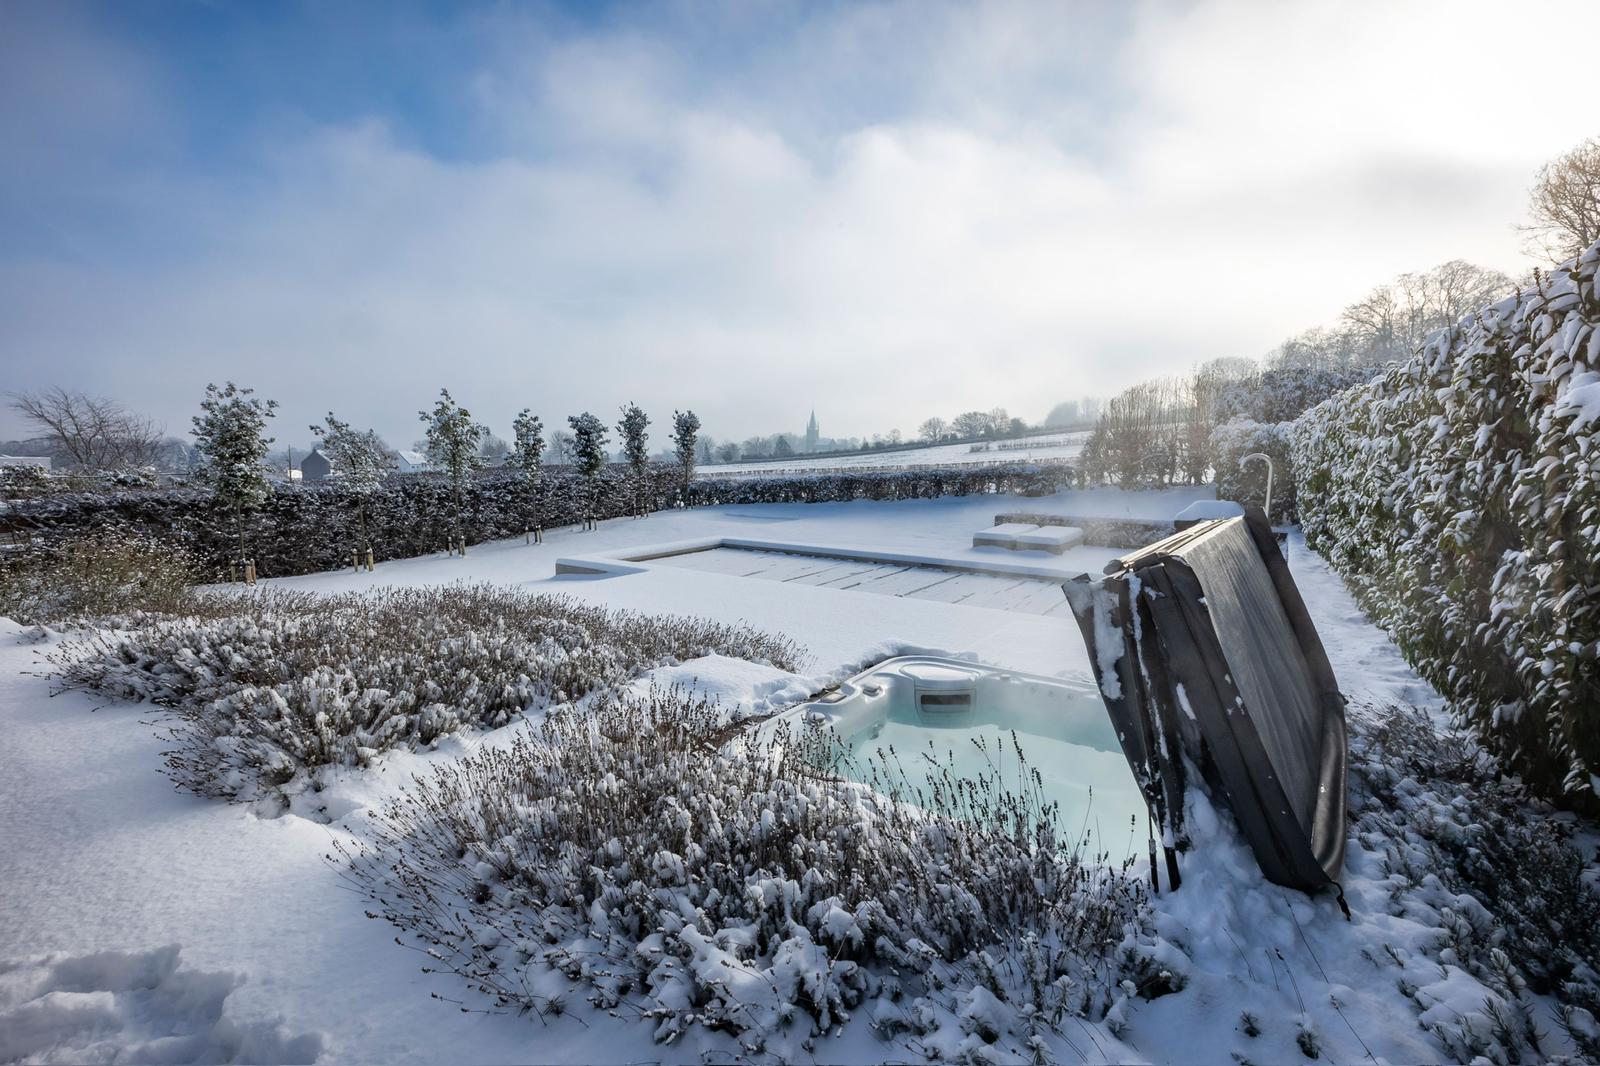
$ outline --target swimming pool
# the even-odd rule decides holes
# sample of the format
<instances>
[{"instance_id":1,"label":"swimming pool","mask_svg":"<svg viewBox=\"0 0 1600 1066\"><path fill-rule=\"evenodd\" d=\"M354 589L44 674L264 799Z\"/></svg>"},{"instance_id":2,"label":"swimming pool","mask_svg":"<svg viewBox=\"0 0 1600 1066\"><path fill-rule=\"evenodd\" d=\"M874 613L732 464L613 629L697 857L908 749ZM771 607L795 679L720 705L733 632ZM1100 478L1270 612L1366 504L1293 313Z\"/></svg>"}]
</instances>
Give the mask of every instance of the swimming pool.
<instances>
[{"instance_id":1,"label":"swimming pool","mask_svg":"<svg viewBox=\"0 0 1600 1066\"><path fill-rule=\"evenodd\" d=\"M1026 786L1040 801L1057 805L1056 823L1067 841L1083 841L1085 853L1105 855L1110 862L1143 852L1148 833L1147 808L1093 683L1046 678L929 656L909 656L887 660L850 679L832 693L788 712L796 719L812 718L834 732L841 755L835 766L843 775L883 790L886 783L898 783L902 798L928 806L941 806L934 793L949 798L951 783L988 781L1010 792ZM979 803L956 813L965 817L982 816L993 807ZM1024 776L1017 749L1029 772Z\"/></svg>"}]
</instances>

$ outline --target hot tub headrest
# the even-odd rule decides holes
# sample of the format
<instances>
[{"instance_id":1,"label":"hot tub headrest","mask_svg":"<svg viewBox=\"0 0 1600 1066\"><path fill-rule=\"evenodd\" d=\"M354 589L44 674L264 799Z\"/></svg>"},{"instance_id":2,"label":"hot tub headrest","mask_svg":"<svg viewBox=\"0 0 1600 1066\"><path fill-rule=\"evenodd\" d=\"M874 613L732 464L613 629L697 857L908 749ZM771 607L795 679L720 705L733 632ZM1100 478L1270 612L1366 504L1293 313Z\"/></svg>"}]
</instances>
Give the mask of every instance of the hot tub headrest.
<instances>
[{"instance_id":1,"label":"hot tub headrest","mask_svg":"<svg viewBox=\"0 0 1600 1066\"><path fill-rule=\"evenodd\" d=\"M1083 576L1063 586L1088 646L1103 697L1131 766L1161 824L1168 849L1184 847L1183 794L1190 766L1197 767L1212 794L1230 806L1265 875L1274 882L1311 891L1338 879L1344 855L1346 733L1343 701L1325 651L1261 509L1249 508L1241 518L1206 520L1111 563L1103 580Z\"/></svg>"}]
</instances>

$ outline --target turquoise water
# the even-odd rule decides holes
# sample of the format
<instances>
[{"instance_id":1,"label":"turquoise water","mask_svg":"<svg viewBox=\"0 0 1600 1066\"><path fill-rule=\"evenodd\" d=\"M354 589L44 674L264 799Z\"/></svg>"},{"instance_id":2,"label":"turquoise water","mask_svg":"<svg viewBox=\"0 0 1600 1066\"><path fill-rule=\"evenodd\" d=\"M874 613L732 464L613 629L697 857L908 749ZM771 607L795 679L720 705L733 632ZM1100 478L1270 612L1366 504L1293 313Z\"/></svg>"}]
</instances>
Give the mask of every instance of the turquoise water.
<instances>
[{"instance_id":1,"label":"turquoise water","mask_svg":"<svg viewBox=\"0 0 1600 1066\"><path fill-rule=\"evenodd\" d=\"M1019 745L1029 770L1038 770L1040 799L1058 804L1057 824L1065 839L1085 841L1087 853L1105 854L1112 863L1141 852L1147 839L1146 805L1101 707L1093 707L1094 716L985 713L983 708L948 716L955 721L928 721L919 710L891 711L882 722L851 738L847 746L855 764L845 771L858 780L869 778L869 758L881 764L891 749L910 790L929 787L930 778L942 776L930 758L959 778L991 778L1011 792L1019 789L1019 762L1015 748Z\"/></svg>"}]
</instances>

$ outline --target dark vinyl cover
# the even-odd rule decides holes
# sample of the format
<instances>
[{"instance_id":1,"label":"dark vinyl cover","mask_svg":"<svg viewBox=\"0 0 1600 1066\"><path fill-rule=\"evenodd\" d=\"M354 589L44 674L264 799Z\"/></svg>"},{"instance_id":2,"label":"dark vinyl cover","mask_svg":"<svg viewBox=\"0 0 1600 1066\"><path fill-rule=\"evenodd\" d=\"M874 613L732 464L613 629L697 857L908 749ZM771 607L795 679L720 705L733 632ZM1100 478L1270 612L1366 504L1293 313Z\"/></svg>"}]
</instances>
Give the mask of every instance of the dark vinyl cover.
<instances>
[{"instance_id":1,"label":"dark vinyl cover","mask_svg":"<svg viewBox=\"0 0 1600 1066\"><path fill-rule=\"evenodd\" d=\"M1244 517L1203 522L1113 562L1104 581L1083 577L1064 586L1088 646L1103 697L1131 766L1163 828L1166 846L1181 846L1185 754L1232 810L1265 875L1276 883L1311 890L1338 879L1344 850L1346 740L1343 701L1322 644L1261 510L1251 507Z\"/></svg>"}]
</instances>

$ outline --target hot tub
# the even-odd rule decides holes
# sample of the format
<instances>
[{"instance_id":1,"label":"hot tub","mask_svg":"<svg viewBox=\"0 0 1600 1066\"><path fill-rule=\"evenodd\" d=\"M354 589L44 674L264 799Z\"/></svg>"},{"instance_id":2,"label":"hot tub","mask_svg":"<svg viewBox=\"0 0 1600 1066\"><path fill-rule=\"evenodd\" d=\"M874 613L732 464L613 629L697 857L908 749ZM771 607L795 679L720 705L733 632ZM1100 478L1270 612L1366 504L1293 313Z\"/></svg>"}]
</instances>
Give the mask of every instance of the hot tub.
<instances>
[{"instance_id":1,"label":"hot tub","mask_svg":"<svg viewBox=\"0 0 1600 1066\"><path fill-rule=\"evenodd\" d=\"M890 752L911 791L932 789L931 777L942 776L930 759L958 778L998 777L1007 789L1016 790L1019 778L1012 734L1029 768L1040 774L1040 799L1058 804L1058 826L1067 840L1083 840L1087 854L1103 854L1113 861L1142 853L1149 829L1146 802L1135 781L1094 684L991 669L956 660L919 655L889 659L845 682L837 691L788 711L783 717L793 722L810 717L835 733L844 756L835 765L844 775L868 784L874 762L881 768Z\"/></svg>"}]
</instances>

